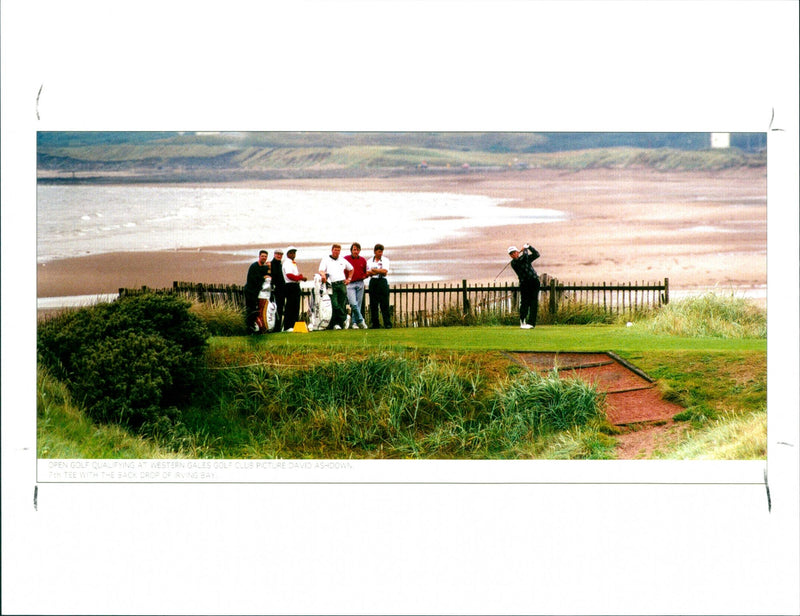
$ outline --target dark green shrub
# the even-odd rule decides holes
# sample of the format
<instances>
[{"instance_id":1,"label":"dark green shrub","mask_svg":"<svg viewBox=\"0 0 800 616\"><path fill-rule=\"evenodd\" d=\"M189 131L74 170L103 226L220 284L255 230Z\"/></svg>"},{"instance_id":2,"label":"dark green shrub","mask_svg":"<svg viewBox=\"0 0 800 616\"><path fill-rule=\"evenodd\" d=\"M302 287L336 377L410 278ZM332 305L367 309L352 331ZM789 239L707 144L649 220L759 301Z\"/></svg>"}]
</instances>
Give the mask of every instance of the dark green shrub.
<instances>
[{"instance_id":1,"label":"dark green shrub","mask_svg":"<svg viewBox=\"0 0 800 616\"><path fill-rule=\"evenodd\" d=\"M201 356L207 343L208 331L199 318L190 311L191 305L189 301L171 294L147 294L123 298L111 304L106 330L107 335L114 335L122 331L130 330L157 334L178 345L181 350L195 356Z\"/></svg>"},{"instance_id":2,"label":"dark green shrub","mask_svg":"<svg viewBox=\"0 0 800 616\"><path fill-rule=\"evenodd\" d=\"M61 315L42 323L39 328L37 344L40 361L66 382L78 400L82 400L88 413L97 421L122 423L138 430L146 430L146 426L171 421L177 417L175 406L186 400L196 385L209 333L198 317L189 311L190 302L175 296L146 294L124 298L109 304L102 304Z\"/></svg>"},{"instance_id":3,"label":"dark green shrub","mask_svg":"<svg viewBox=\"0 0 800 616\"><path fill-rule=\"evenodd\" d=\"M145 294L123 298L108 304L100 304L60 315L44 322L38 327L38 351L43 362L56 371L69 374L72 370L76 355L83 354L88 344L96 343L108 337L117 336L126 331L157 334L179 346L181 350L196 358L201 357L207 343L208 332L201 320L189 311L191 304L186 300L169 294Z\"/></svg>"},{"instance_id":4,"label":"dark green shrub","mask_svg":"<svg viewBox=\"0 0 800 616\"><path fill-rule=\"evenodd\" d=\"M137 429L165 414L162 410L173 386L172 371L183 362L182 354L176 345L155 334L144 334L127 331L116 337L110 337L87 347L86 351L76 358L72 387L76 398L82 401L85 410L96 421L122 424Z\"/></svg>"},{"instance_id":5,"label":"dark green shrub","mask_svg":"<svg viewBox=\"0 0 800 616\"><path fill-rule=\"evenodd\" d=\"M111 304L98 304L98 305L60 314L39 324L37 334L37 348L40 361L49 368L57 378L68 379L72 372L76 357L83 353L87 344L101 340L105 337L106 325L111 308Z\"/></svg>"}]
</instances>

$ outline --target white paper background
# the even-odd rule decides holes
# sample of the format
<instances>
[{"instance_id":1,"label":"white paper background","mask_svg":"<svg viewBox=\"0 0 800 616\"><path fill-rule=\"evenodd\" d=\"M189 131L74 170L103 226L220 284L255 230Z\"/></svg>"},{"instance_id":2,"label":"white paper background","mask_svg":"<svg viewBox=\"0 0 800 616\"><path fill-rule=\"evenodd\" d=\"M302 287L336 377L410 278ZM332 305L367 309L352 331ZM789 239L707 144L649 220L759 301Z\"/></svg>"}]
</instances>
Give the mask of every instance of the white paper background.
<instances>
[{"instance_id":1,"label":"white paper background","mask_svg":"<svg viewBox=\"0 0 800 616\"><path fill-rule=\"evenodd\" d=\"M6 0L2 4L2 483L3 613L495 613L798 613L798 407L798 4L793 2L251 2L151 1L123 2ZM769 237L769 464L732 472L689 463L674 475L657 463L581 463L587 483L558 483L565 467L544 462L540 476L557 483L422 484L37 484L35 425L35 171L37 130L184 130L769 131L768 233ZM761 477L768 468L772 511Z\"/></svg>"}]
</instances>

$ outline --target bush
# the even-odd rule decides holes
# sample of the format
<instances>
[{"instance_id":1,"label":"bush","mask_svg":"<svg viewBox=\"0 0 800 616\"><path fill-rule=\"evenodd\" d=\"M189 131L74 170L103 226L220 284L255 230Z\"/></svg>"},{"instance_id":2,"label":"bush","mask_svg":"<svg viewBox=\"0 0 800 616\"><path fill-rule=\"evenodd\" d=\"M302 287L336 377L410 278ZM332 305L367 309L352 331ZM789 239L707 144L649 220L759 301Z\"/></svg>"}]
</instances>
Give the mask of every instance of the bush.
<instances>
[{"instance_id":1,"label":"bush","mask_svg":"<svg viewBox=\"0 0 800 616\"><path fill-rule=\"evenodd\" d=\"M103 339L110 309L110 304L100 304L98 305L62 313L39 324L37 334L37 348L40 362L49 368L57 378L68 379L73 372L76 359L85 349L87 341L97 341Z\"/></svg>"},{"instance_id":2,"label":"bush","mask_svg":"<svg viewBox=\"0 0 800 616\"><path fill-rule=\"evenodd\" d=\"M176 416L176 411L162 412L162 406L171 396L174 383L173 374L182 362L182 354L176 345L157 335L127 331L120 336L110 337L90 346L77 358L72 383L75 396L82 401L89 415L96 421L122 424L137 429L148 423L155 422L161 415Z\"/></svg>"},{"instance_id":3,"label":"bush","mask_svg":"<svg viewBox=\"0 0 800 616\"><path fill-rule=\"evenodd\" d=\"M119 423L137 430L149 430L148 426L159 425L163 431L165 422L172 422L178 415L175 405L187 399L195 386L208 336L207 330L196 316L189 312L190 302L173 296L149 294L124 298L110 304L102 304L61 315L40 324L37 343L40 361L66 382L78 401L82 400L89 415L97 421Z\"/></svg>"},{"instance_id":4,"label":"bush","mask_svg":"<svg viewBox=\"0 0 800 616\"><path fill-rule=\"evenodd\" d=\"M157 294L146 294L126 297L107 304L101 304L61 314L39 324L37 346L44 363L58 371L70 373L76 356L85 352L87 341L94 342L129 331L157 334L177 344L181 350L195 357L201 357L207 343L208 331L200 320L189 312L190 302L172 295Z\"/></svg>"}]
</instances>

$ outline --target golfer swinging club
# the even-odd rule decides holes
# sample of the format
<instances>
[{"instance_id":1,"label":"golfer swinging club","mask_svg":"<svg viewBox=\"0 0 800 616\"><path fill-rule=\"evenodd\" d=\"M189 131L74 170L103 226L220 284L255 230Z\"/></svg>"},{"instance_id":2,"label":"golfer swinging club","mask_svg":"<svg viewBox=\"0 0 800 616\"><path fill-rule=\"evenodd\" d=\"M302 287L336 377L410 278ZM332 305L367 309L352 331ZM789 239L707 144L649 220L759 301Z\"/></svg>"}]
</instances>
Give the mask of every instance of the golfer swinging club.
<instances>
[{"instance_id":1,"label":"golfer swinging club","mask_svg":"<svg viewBox=\"0 0 800 616\"><path fill-rule=\"evenodd\" d=\"M521 253L515 245L508 248L508 252L512 259L510 263L519 278L521 299L520 304L520 328L525 329L531 329L535 327L538 310L538 299L540 288L540 280L531 263L540 256L539 252L528 244L524 244Z\"/></svg>"}]
</instances>

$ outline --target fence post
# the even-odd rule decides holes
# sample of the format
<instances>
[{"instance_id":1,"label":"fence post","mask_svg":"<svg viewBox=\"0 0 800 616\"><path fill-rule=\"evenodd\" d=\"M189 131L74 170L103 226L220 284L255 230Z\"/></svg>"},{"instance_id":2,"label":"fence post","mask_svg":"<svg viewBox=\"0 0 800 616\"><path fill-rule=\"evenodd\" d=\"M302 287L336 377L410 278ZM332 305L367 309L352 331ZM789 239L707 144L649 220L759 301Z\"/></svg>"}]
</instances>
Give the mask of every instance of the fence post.
<instances>
[{"instance_id":1,"label":"fence post","mask_svg":"<svg viewBox=\"0 0 800 616\"><path fill-rule=\"evenodd\" d=\"M462 279L462 288L463 308L463 312L465 315L470 313L470 303L468 298L467 287L467 281L464 279Z\"/></svg>"},{"instance_id":2,"label":"fence post","mask_svg":"<svg viewBox=\"0 0 800 616\"><path fill-rule=\"evenodd\" d=\"M665 304L669 304L669 278L665 276L664 283L664 302Z\"/></svg>"},{"instance_id":3,"label":"fence post","mask_svg":"<svg viewBox=\"0 0 800 616\"><path fill-rule=\"evenodd\" d=\"M556 315L557 309L556 286L556 278L551 278L549 287L549 307L551 318L554 319Z\"/></svg>"}]
</instances>

